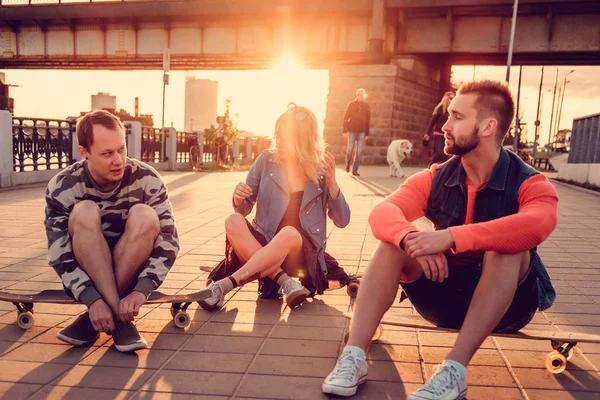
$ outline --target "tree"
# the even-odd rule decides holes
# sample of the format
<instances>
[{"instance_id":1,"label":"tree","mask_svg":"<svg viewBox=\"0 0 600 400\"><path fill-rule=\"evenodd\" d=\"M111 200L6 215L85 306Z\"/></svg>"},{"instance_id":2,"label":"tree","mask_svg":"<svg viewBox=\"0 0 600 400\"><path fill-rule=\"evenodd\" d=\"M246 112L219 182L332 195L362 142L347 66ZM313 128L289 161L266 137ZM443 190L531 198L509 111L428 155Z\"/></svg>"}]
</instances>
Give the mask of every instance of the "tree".
<instances>
[{"instance_id":1,"label":"tree","mask_svg":"<svg viewBox=\"0 0 600 400\"><path fill-rule=\"evenodd\" d=\"M205 128L203 132L203 137L205 142L210 144L214 143L215 140L218 134L218 130L215 126L211 124L209 128Z\"/></svg>"},{"instance_id":2,"label":"tree","mask_svg":"<svg viewBox=\"0 0 600 400\"><path fill-rule=\"evenodd\" d=\"M237 115L232 117L230 106L232 101L231 97L225 100L225 112L221 120L221 124L222 126L221 131L226 143L229 145L232 145L237 137L239 131L237 127Z\"/></svg>"}]
</instances>

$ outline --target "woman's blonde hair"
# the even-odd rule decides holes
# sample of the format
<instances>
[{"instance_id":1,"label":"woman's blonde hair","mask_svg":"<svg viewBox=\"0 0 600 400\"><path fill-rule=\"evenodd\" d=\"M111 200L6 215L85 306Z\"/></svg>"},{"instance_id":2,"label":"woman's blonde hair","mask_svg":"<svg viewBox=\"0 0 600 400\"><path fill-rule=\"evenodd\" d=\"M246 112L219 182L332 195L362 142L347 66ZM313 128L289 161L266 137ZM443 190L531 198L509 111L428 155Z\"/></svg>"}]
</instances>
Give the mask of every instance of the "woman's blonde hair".
<instances>
[{"instance_id":1,"label":"woman's blonde hair","mask_svg":"<svg viewBox=\"0 0 600 400\"><path fill-rule=\"evenodd\" d=\"M444 114L446 114L448 105L445 100L450 96L455 96L455 93L452 91L448 91L444 93L444 95L441 100L435 108L433 114L436 114L440 108L443 110Z\"/></svg>"},{"instance_id":2,"label":"woman's blonde hair","mask_svg":"<svg viewBox=\"0 0 600 400\"><path fill-rule=\"evenodd\" d=\"M297 160L298 167L306 178L318 185L325 144L318 131L317 119L313 113L306 107L297 106L293 103L289 103L285 112L276 121L273 147L277 163L281 161L280 146L277 145L279 140L292 140L293 152L292 156Z\"/></svg>"}]
</instances>

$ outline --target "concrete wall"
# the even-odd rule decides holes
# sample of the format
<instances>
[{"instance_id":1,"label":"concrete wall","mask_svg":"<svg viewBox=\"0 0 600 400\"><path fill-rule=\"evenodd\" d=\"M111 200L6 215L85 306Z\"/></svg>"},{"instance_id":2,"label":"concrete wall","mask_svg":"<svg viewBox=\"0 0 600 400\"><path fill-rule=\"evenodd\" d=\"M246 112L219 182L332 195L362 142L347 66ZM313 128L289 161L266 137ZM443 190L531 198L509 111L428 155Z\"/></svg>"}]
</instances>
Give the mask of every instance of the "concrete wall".
<instances>
[{"instance_id":1,"label":"concrete wall","mask_svg":"<svg viewBox=\"0 0 600 400\"><path fill-rule=\"evenodd\" d=\"M583 184L588 183L600 187L600 164L564 164L559 167L558 178L560 179L574 181Z\"/></svg>"},{"instance_id":2,"label":"concrete wall","mask_svg":"<svg viewBox=\"0 0 600 400\"><path fill-rule=\"evenodd\" d=\"M367 138L362 156L362 164L377 164L386 162L387 147L393 139L409 139L413 144L413 154L416 162L425 162L431 155L431 143L428 149L422 147L421 139L426 130L434 107L439 102L440 66L431 66L417 58L406 57L392 60L389 65L345 66L330 68L330 82L324 133L325 139L338 162L344 162L347 138L342 135L343 118L347 104L354 99L356 90L361 87L366 90L371 111L371 121L370 134Z\"/></svg>"}]
</instances>

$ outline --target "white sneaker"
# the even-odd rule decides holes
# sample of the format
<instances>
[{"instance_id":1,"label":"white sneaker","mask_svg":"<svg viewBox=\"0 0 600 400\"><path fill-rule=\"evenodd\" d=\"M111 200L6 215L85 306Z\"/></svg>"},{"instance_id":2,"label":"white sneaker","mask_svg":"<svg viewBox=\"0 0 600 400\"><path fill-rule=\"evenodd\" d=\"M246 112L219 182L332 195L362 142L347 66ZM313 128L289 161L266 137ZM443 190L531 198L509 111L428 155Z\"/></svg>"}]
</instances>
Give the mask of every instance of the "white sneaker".
<instances>
[{"instance_id":1,"label":"white sneaker","mask_svg":"<svg viewBox=\"0 0 600 400\"><path fill-rule=\"evenodd\" d=\"M329 394L333 394L341 396L351 396L355 394L359 385L367 381L368 365L362 349L352 346L346 346L336 364L333 371L327 376L322 386L322 392Z\"/></svg>"},{"instance_id":2,"label":"white sneaker","mask_svg":"<svg viewBox=\"0 0 600 400\"><path fill-rule=\"evenodd\" d=\"M215 282L211 282L207 288L209 290L212 292L210 296L198 301L198 304L204 309L209 311L217 308L221 308L224 303L224 297L223 290L219 284Z\"/></svg>"},{"instance_id":3,"label":"white sneaker","mask_svg":"<svg viewBox=\"0 0 600 400\"><path fill-rule=\"evenodd\" d=\"M452 360L446 360L440 365L433 367L433 374L429 380L420 388L406 399L408 400L460 400L465 398L467 393L466 374L466 368L457 362Z\"/></svg>"},{"instance_id":4,"label":"white sneaker","mask_svg":"<svg viewBox=\"0 0 600 400\"><path fill-rule=\"evenodd\" d=\"M310 293L310 291L302 286L301 284L293 279L289 279L284 282L280 289L280 293L284 293L286 302L291 309L295 308L305 301Z\"/></svg>"}]
</instances>

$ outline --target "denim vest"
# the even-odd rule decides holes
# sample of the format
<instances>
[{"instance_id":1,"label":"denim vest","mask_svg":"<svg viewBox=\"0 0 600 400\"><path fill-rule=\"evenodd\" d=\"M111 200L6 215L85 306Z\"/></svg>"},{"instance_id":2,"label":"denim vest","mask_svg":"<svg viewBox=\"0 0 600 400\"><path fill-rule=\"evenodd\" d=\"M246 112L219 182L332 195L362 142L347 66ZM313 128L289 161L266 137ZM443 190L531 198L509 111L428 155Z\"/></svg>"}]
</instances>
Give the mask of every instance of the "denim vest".
<instances>
[{"instance_id":1,"label":"denim vest","mask_svg":"<svg viewBox=\"0 0 600 400\"><path fill-rule=\"evenodd\" d=\"M530 177L538 172L520 159L517 155L502 148L500 156L488 182L478 191L475 203L474 218L474 223L484 222L493 220L517 213L519 209L518 195L520 186ZM445 229L452 226L463 225L466 217L467 198L465 185L466 174L461 162L461 158L455 156L437 168L432 181L432 189L425 212L425 216L432 221L436 230ZM556 293L551 283L550 278L535 248L530 250L531 254L531 264L537 274L537 278L539 301L539 309L543 311L551 306L555 299Z\"/></svg>"}]
</instances>

